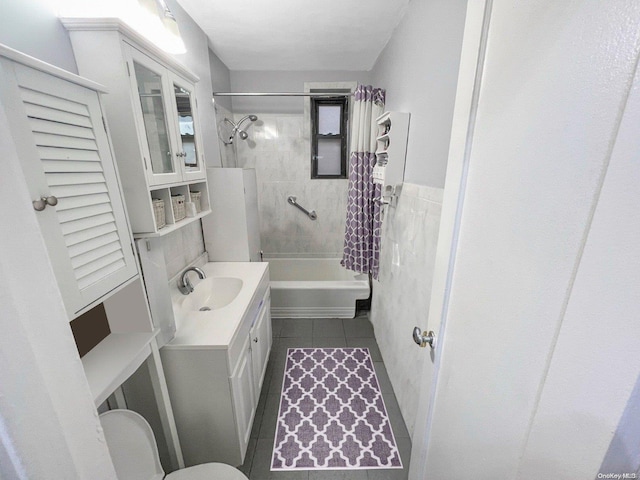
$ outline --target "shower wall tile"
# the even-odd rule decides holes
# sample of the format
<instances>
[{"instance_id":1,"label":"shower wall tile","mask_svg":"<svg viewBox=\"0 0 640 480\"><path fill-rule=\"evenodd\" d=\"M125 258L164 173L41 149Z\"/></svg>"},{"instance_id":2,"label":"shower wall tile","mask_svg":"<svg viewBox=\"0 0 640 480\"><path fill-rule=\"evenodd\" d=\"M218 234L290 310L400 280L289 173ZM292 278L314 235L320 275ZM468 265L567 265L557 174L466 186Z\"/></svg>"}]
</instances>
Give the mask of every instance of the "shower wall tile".
<instances>
[{"instance_id":1,"label":"shower wall tile","mask_svg":"<svg viewBox=\"0 0 640 480\"><path fill-rule=\"evenodd\" d=\"M373 292L371 318L377 340L406 424L412 436L418 406L421 372L416 370L424 363L425 351L414 347L411 335L414 327L427 324L438 234L441 214L443 189L404 183L396 206L386 206L383 224L379 280L373 282Z\"/></svg>"},{"instance_id":2,"label":"shower wall tile","mask_svg":"<svg viewBox=\"0 0 640 480\"><path fill-rule=\"evenodd\" d=\"M258 187L258 198L261 222L260 228L262 248L266 256L283 256L303 257L307 256L338 257L342 255L348 181L344 179L333 180L310 180L310 147L306 117L298 114L284 114L280 115L256 113L259 121L242 124L249 135L248 141L236 141L238 167L256 168ZM288 195L294 195L302 206L317 213L317 221L312 221L300 211L287 203ZM234 122L240 120L244 115L235 115Z\"/></svg>"},{"instance_id":3,"label":"shower wall tile","mask_svg":"<svg viewBox=\"0 0 640 480\"><path fill-rule=\"evenodd\" d=\"M190 224L163 237L162 238L162 246L166 262L168 279L170 279L181 272L185 267L197 259L205 250L202 232L201 223L198 221Z\"/></svg>"}]
</instances>

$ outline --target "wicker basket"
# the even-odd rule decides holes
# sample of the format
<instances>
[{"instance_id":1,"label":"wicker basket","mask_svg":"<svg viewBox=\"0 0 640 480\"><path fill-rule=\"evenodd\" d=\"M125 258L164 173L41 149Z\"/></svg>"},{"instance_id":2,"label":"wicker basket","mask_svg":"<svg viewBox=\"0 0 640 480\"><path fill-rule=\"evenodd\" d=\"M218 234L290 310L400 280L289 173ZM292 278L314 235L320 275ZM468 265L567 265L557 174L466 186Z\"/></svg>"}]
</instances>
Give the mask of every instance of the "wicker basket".
<instances>
[{"instance_id":1,"label":"wicker basket","mask_svg":"<svg viewBox=\"0 0 640 480\"><path fill-rule=\"evenodd\" d=\"M195 205L196 209L196 213L201 213L202 209L201 204L201 192L197 191L191 191L190 194L191 200Z\"/></svg>"},{"instance_id":2,"label":"wicker basket","mask_svg":"<svg viewBox=\"0 0 640 480\"><path fill-rule=\"evenodd\" d=\"M155 220L157 229L160 229L166 225L165 206L164 201L160 199L152 199Z\"/></svg>"},{"instance_id":3,"label":"wicker basket","mask_svg":"<svg viewBox=\"0 0 640 480\"><path fill-rule=\"evenodd\" d=\"M185 199L184 195L172 195L171 198L174 216L174 221L177 222L185 218L186 217L185 204Z\"/></svg>"}]
</instances>

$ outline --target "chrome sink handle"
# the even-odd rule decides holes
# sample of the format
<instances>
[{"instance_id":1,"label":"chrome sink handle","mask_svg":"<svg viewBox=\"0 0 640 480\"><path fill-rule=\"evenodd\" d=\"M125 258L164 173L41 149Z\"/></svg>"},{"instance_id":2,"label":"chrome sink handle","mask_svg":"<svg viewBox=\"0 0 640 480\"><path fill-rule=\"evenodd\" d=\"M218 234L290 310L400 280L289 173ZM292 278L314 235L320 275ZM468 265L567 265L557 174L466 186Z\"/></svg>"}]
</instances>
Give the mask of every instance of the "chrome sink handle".
<instances>
[{"instance_id":1,"label":"chrome sink handle","mask_svg":"<svg viewBox=\"0 0 640 480\"><path fill-rule=\"evenodd\" d=\"M190 267L185 269L180 278L178 282L178 287L180 291L183 295L188 295L193 292L194 288L190 280L189 281L188 272L192 271L196 272L200 279L207 278L203 270L197 267Z\"/></svg>"}]
</instances>

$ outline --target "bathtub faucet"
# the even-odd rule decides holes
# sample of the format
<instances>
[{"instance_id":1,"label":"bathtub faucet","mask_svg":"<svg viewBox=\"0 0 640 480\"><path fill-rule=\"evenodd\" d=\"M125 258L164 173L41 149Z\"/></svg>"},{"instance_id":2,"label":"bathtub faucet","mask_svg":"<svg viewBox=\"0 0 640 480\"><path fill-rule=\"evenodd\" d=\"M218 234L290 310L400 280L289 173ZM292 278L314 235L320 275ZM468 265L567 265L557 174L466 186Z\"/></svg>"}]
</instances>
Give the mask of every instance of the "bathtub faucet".
<instances>
[{"instance_id":1,"label":"bathtub faucet","mask_svg":"<svg viewBox=\"0 0 640 480\"><path fill-rule=\"evenodd\" d=\"M188 277L188 272L193 271L197 273L200 279L207 278L203 270L197 267L190 267L185 269L181 276L178 282L178 287L180 291L184 295L188 295L193 292L194 288L191 282Z\"/></svg>"}]
</instances>

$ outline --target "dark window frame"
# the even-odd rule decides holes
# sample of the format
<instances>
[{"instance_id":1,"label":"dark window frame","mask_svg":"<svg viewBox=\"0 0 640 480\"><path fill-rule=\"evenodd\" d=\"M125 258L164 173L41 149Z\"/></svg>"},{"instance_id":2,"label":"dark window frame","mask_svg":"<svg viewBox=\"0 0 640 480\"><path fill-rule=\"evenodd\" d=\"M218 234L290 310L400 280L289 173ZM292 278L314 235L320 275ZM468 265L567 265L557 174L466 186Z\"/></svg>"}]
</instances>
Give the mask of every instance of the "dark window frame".
<instances>
[{"instance_id":1,"label":"dark window frame","mask_svg":"<svg viewBox=\"0 0 640 480\"><path fill-rule=\"evenodd\" d=\"M311 110L311 179L347 179L348 143L348 126L349 98L344 95L336 95L336 97L310 97ZM318 164L317 160L318 146L318 138L337 138L341 139L341 173L338 175L326 175L318 174ZM322 135L318 133L318 127L319 123L318 119L319 111L319 107L326 105L337 105L341 107L340 114L341 115L340 122L341 129L340 134L334 135Z\"/></svg>"}]
</instances>

